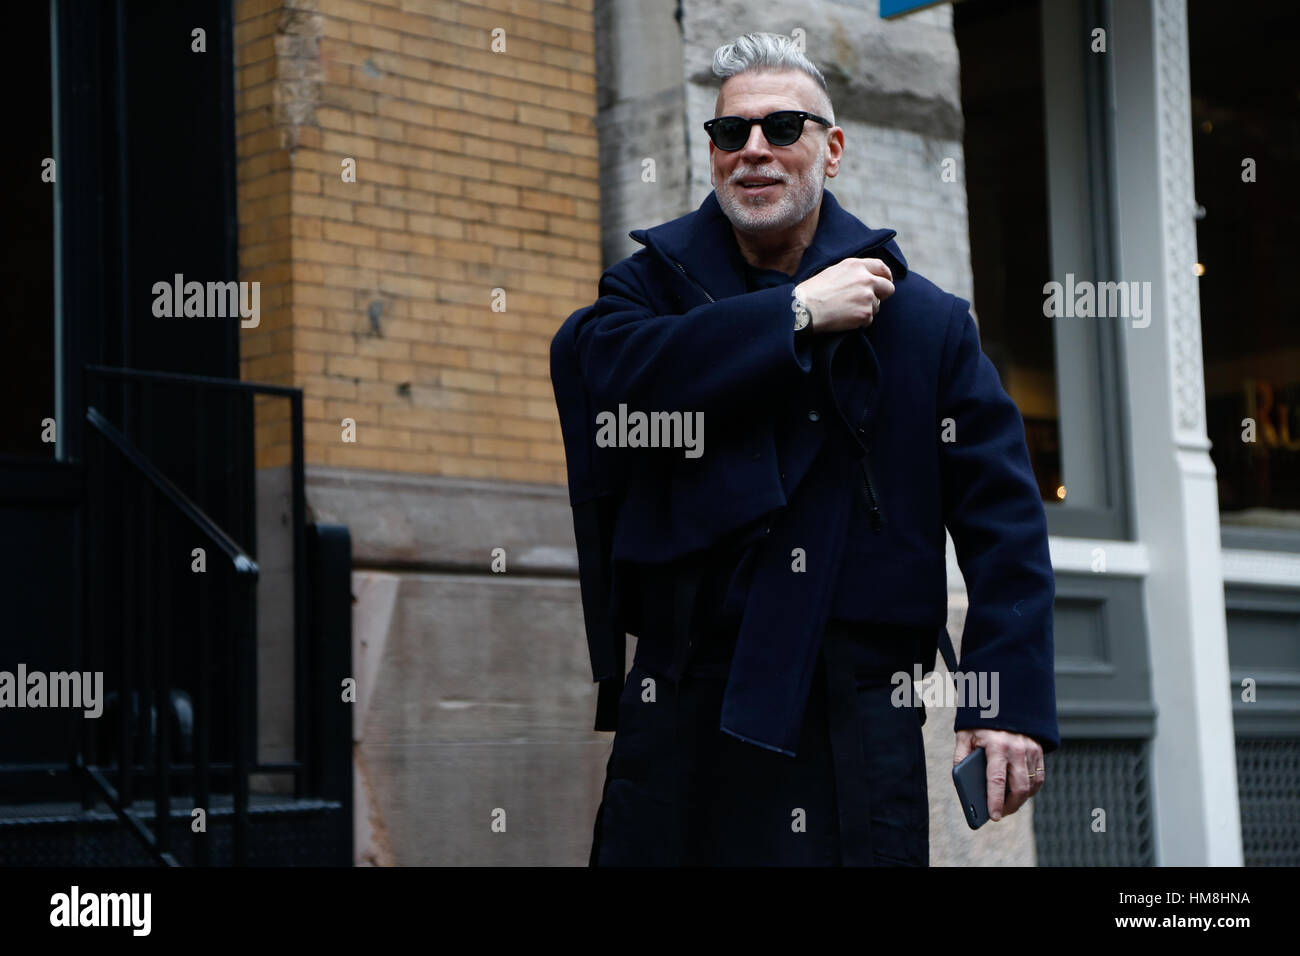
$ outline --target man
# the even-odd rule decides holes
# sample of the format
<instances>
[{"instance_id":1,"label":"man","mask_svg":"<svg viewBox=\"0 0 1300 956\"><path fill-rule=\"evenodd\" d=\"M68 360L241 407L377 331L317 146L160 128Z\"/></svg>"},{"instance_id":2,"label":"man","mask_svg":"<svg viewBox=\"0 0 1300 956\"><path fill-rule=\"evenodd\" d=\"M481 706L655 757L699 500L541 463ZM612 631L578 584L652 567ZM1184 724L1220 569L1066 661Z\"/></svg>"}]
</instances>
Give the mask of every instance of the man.
<instances>
[{"instance_id":1,"label":"man","mask_svg":"<svg viewBox=\"0 0 1300 956\"><path fill-rule=\"evenodd\" d=\"M969 595L961 669L994 689L993 700L958 699L956 763L976 746L986 749L989 810L994 821L1019 809L1043 785L1043 754L1058 747L1052 662L1053 583L1044 512L1030 467L1021 418L980 347L969 304L909 271L891 230L866 228L823 189L846 157L822 74L787 37L752 33L718 49L713 66L722 83L708 132L713 192L694 213L631 236L646 247L603 273L596 303L571 315L552 343L552 373L564 431L592 668L601 688L596 729L617 729L590 855L592 865L928 865L928 819L921 709L893 693L916 662L930 669L946 621L945 526L952 534ZM660 423L697 416L705 427L691 456L658 438L601 426L639 412ZM635 663L624 682L624 632L638 636Z\"/></svg>"}]
</instances>

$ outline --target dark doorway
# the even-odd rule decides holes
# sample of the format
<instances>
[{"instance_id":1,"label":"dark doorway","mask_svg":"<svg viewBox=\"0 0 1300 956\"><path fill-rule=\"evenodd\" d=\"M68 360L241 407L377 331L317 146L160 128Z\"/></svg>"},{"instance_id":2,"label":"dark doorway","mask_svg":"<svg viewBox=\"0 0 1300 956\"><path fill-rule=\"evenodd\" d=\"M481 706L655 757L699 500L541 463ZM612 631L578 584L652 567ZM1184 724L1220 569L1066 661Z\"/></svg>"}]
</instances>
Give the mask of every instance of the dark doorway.
<instances>
[{"instance_id":1,"label":"dark doorway","mask_svg":"<svg viewBox=\"0 0 1300 956\"><path fill-rule=\"evenodd\" d=\"M41 439L53 437L55 431L42 423L56 418L55 391L54 215L57 168L52 166L54 156L51 87L50 9L47 2L14 4L5 11L7 32L21 41L11 43L0 66L3 88L11 93L6 98L7 145L0 152L0 201L6 209L6 227L0 234L0 354L6 361L5 375L0 376L0 408L4 409L0 440L0 456L49 459L55 455L55 443Z\"/></svg>"},{"instance_id":2,"label":"dark doorway","mask_svg":"<svg viewBox=\"0 0 1300 956\"><path fill-rule=\"evenodd\" d=\"M68 671L81 664L85 583L91 579L112 594L123 560L82 567L86 495L85 448L86 382L95 387L94 403L154 466L228 532L249 541L251 488L231 464L239 408L178 398L175 390L130 391L117 380L85 378L85 366L102 365L238 379L239 319L159 319L152 314L153 285L179 273L199 282L238 280L234 161L233 30L229 0L48 1L6 7L10 49L5 59L11 137L0 156L6 228L0 241L0 269L4 269L0 353L8 362L0 383L4 423L0 430L0 599L0 670ZM72 720L7 710L0 725L0 763L59 762L70 753ZM110 514L124 513L134 486L123 483L94 489ZM58 448L42 439L42 420L57 419ZM53 183L41 180L46 158L54 158Z\"/></svg>"}]
</instances>

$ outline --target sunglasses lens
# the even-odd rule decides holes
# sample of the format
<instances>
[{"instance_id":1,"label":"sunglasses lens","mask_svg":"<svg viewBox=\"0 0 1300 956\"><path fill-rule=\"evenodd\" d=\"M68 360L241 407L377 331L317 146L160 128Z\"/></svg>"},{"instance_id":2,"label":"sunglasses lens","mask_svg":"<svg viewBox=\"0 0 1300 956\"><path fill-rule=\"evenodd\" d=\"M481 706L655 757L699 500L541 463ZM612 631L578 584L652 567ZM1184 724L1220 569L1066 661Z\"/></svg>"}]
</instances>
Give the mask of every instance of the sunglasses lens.
<instances>
[{"instance_id":1,"label":"sunglasses lens","mask_svg":"<svg viewBox=\"0 0 1300 956\"><path fill-rule=\"evenodd\" d=\"M725 117L718 120L712 127L712 132L715 145L721 149L731 151L743 147L748 138L750 126L747 122L737 117Z\"/></svg>"},{"instance_id":2,"label":"sunglasses lens","mask_svg":"<svg viewBox=\"0 0 1300 956\"><path fill-rule=\"evenodd\" d=\"M771 144L779 146L790 145L798 139L802 131L803 119L795 112L777 112L766 117L763 123L764 134Z\"/></svg>"}]
</instances>

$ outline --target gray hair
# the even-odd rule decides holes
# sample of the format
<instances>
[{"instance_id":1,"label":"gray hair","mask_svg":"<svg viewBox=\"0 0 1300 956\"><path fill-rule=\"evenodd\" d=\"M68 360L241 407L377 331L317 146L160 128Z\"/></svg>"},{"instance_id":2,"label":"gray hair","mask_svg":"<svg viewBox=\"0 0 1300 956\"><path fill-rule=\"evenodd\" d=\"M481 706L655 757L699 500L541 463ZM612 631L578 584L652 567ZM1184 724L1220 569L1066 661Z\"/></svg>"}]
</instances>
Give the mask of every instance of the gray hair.
<instances>
[{"instance_id":1,"label":"gray hair","mask_svg":"<svg viewBox=\"0 0 1300 956\"><path fill-rule=\"evenodd\" d=\"M770 33L749 33L717 48L713 56L712 73L723 81L744 72L765 71L798 70L811 77L816 83L826 103L826 117L833 125L834 119L827 83L822 73L790 36Z\"/></svg>"}]
</instances>

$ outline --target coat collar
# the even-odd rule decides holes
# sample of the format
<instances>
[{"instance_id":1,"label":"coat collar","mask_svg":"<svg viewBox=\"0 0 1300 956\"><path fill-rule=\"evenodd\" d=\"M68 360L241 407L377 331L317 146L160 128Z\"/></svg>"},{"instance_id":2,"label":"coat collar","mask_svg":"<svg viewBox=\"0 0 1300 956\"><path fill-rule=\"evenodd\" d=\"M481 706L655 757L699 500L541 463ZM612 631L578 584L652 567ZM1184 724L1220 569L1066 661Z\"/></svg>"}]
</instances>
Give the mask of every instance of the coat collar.
<instances>
[{"instance_id":1,"label":"coat collar","mask_svg":"<svg viewBox=\"0 0 1300 956\"><path fill-rule=\"evenodd\" d=\"M730 223L712 190L696 211L652 228L632 230L629 235L685 274L713 300L745 293L743 260ZM895 280L901 279L907 272L906 261L893 239L897 231L890 229L871 229L843 208L829 190L824 189L818 226L812 242L805 252L794 280L799 281L846 257L860 256L871 250L889 263Z\"/></svg>"}]
</instances>

